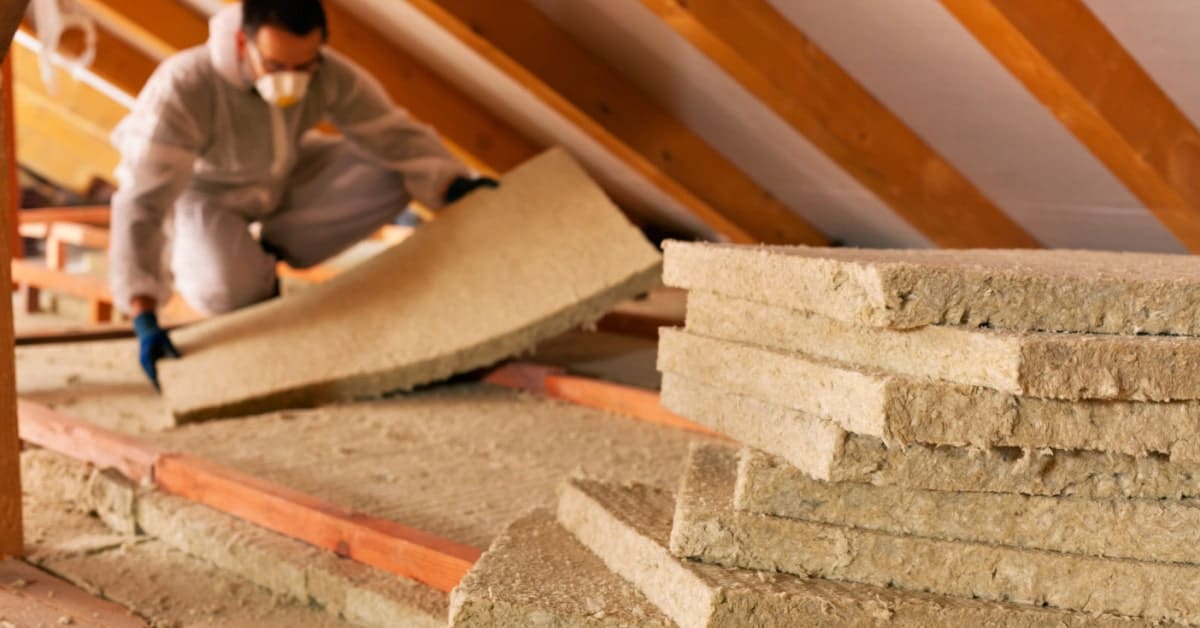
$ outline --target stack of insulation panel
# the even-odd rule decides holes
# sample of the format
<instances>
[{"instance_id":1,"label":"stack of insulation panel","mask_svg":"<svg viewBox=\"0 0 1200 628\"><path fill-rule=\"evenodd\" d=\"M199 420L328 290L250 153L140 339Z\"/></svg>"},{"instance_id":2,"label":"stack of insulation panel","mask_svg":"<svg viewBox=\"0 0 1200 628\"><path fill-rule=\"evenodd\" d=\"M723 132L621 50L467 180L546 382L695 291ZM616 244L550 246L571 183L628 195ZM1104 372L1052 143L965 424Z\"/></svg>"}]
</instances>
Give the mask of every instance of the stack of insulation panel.
<instances>
[{"instance_id":1,"label":"stack of insulation panel","mask_svg":"<svg viewBox=\"0 0 1200 628\"><path fill-rule=\"evenodd\" d=\"M686 329L662 331L659 356L665 407L729 436L742 446L707 443L695 448L677 493L575 479L564 485L556 518L541 516L582 552L597 577L614 578L604 587L558 576L559 598L516 584L507 592L487 575L505 559L494 547L455 595L456 618L462 624L516 599L521 620L553 618L578 625L1138 625L1200 622L1200 411L1200 259L1190 257L1067 251L877 251L668 243L665 282L690 291ZM537 535L502 536L497 545L537 544ZM549 611L544 601L554 598L583 606ZM542 550L540 565L569 552ZM616 589L643 605L614 602Z\"/></svg>"}]
</instances>

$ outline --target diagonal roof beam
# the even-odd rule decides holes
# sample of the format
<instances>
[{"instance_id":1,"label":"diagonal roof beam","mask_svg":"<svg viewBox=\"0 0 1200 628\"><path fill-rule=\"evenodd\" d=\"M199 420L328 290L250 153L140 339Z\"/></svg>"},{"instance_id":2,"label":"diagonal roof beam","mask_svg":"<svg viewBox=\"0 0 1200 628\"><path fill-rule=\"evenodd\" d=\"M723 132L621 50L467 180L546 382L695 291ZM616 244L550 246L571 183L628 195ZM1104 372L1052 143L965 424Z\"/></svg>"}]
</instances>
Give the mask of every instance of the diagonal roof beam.
<instances>
[{"instance_id":1,"label":"diagonal roof beam","mask_svg":"<svg viewBox=\"0 0 1200 628\"><path fill-rule=\"evenodd\" d=\"M942 4L1011 72L1191 251L1200 254L1200 179L1195 175L1200 162L1200 135L1195 127L1081 0L942 0Z\"/></svg>"},{"instance_id":2,"label":"diagonal roof beam","mask_svg":"<svg viewBox=\"0 0 1200 628\"><path fill-rule=\"evenodd\" d=\"M685 209L717 233L735 242L756 242L757 238L697 196L606 129L519 63L471 29L472 28L432 0L406 0L407 4L461 43L531 95L555 114L567 121L590 140L620 161L622 165L651 183L674 202Z\"/></svg>"},{"instance_id":3,"label":"diagonal roof beam","mask_svg":"<svg viewBox=\"0 0 1200 628\"><path fill-rule=\"evenodd\" d=\"M1037 242L827 55L764 0L642 0L642 4L744 86L809 141L932 242L943 247L1038 247Z\"/></svg>"},{"instance_id":4,"label":"diagonal roof beam","mask_svg":"<svg viewBox=\"0 0 1200 628\"><path fill-rule=\"evenodd\" d=\"M717 211L760 241L771 243L825 244L826 240L814 227L767 192L666 110L656 104L639 89L582 46L527 0L435 0L437 4L595 121L666 174L675 179Z\"/></svg>"},{"instance_id":5,"label":"diagonal roof beam","mask_svg":"<svg viewBox=\"0 0 1200 628\"><path fill-rule=\"evenodd\" d=\"M22 45L14 45L10 52L10 62L14 63L16 117L18 124L18 162L59 185L82 193L96 177L114 181L114 172L119 156L107 138L112 129L127 111L123 106L85 83L70 80L66 71L56 68L59 78L59 91L49 95L40 77L37 55Z\"/></svg>"},{"instance_id":6,"label":"diagonal roof beam","mask_svg":"<svg viewBox=\"0 0 1200 628\"><path fill-rule=\"evenodd\" d=\"M157 65L157 61L102 27L97 27L97 38L96 57L89 71L132 97L138 93ZM76 29L65 33L59 47L59 52L69 57L76 57L83 52L84 42ZM29 23L21 23L21 31L32 36L37 35Z\"/></svg>"}]
</instances>

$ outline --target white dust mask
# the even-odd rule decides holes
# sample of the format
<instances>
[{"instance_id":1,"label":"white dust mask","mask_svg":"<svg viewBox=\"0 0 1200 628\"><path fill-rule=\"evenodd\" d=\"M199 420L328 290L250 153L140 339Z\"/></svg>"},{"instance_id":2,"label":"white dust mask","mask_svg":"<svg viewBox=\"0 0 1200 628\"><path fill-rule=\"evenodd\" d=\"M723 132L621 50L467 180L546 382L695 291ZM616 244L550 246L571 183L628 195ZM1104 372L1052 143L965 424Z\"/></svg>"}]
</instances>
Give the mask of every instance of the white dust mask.
<instances>
[{"instance_id":1,"label":"white dust mask","mask_svg":"<svg viewBox=\"0 0 1200 628\"><path fill-rule=\"evenodd\" d=\"M293 106L305 97L312 78L310 72L290 71L269 72L254 81L255 88L263 99L273 106L280 108L288 108ZM261 54L254 46L247 47L254 56L258 58L260 66L264 65Z\"/></svg>"},{"instance_id":2,"label":"white dust mask","mask_svg":"<svg viewBox=\"0 0 1200 628\"><path fill-rule=\"evenodd\" d=\"M308 89L312 77L308 72L283 71L265 74L255 81L255 86L262 98L275 107L288 108L293 106L303 99Z\"/></svg>"}]
</instances>

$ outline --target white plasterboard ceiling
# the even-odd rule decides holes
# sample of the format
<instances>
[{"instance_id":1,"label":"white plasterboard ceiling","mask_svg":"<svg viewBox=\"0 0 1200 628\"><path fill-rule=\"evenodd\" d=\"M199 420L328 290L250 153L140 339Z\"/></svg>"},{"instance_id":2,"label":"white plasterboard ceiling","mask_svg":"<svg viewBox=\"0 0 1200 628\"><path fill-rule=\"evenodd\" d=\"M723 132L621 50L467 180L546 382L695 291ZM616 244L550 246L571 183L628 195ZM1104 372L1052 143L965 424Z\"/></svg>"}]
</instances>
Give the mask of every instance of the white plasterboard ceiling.
<instances>
[{"instance_id":1,"label":"white plasterboard ceiling","mask_svg":"<svg viewBox=\"0 0 1200 628\"><path fill-rule=\"evenodd\" d=\"M1182 246L1089 151L935 0L909 0L885 2L874 0L770 0L782 14L814 41L1019 224L1047 247L1182 251Z\"/></svg>"}]
</instances>

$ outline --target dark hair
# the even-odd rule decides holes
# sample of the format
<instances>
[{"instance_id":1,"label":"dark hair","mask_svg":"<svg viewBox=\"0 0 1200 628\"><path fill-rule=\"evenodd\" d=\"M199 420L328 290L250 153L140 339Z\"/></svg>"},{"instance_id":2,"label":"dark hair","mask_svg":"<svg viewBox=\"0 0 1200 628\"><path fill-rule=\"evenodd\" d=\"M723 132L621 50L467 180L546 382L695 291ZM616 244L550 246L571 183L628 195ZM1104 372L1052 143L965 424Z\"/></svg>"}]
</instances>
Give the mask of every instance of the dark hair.
<instances>
[{"instance_id":1,"label":"dark hair","mask_svg":"<svg viewBox=\"0 0 1200 628\"><path fill-rule=\"evenodd\" d=\"M242 29L249 36L254 37L262 26L274 26L299 36L306 35L317 29L321 30L323 39L328 39L328 24L321 0L243 0L242 7L243 16Z\"/></svg>"}]
</instances>

